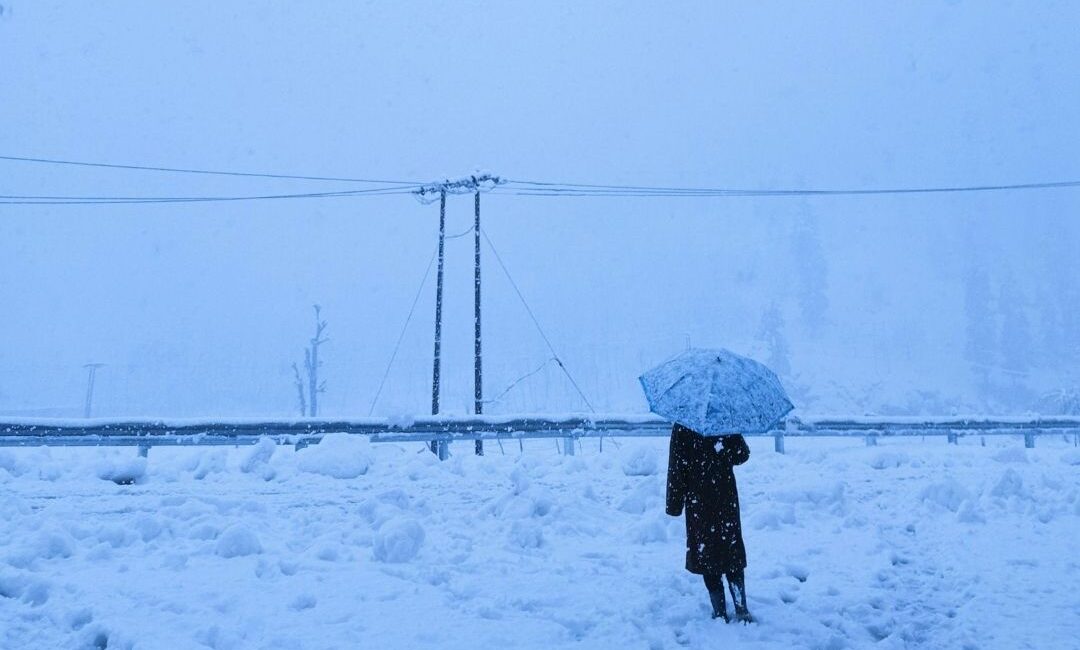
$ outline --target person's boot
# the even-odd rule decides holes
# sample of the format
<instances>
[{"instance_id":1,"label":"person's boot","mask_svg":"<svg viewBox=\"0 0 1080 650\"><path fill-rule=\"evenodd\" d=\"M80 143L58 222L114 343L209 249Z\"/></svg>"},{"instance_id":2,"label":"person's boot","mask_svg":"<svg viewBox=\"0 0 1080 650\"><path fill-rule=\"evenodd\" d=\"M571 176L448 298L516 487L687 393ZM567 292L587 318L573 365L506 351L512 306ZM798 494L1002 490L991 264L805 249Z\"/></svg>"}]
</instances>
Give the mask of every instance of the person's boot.
<instances>
[{"instance_id":1,"label":"person's boot","mask_svg":"<svg viewBox=\"0 0 1080 650\"><path fill-rule=\"evenodd\" d=\"M722 589L715 591L709 591L710 600L713 608L712 618L722 618L725 623L729 623L730 619L726 609L726 602L725 595Z\"/></svg>"},{"instance_id":2,"label":"person's boot","mask_svg":"<svg viewBox=\"0 0 1080 650\"><path fill-rule=\"evenodd\" d=\"M740 575L736 580L732 580L730 574L728 577L728 584L733 600L735 611L735 620L747 624L755 622L755 620L748 610L747 604L744 578Z\"/></svg>"},{"instance_id":3,"label":"person's boot","mask_svg":"<svg viewBox=\"0 0 1080 650\"><path fill-rule=\"evenodd\" d=\"M751 614L746 606L735 605L735 619L740 622L747 624L756 622L755 618Z\"/></svg>"}]
</instances>

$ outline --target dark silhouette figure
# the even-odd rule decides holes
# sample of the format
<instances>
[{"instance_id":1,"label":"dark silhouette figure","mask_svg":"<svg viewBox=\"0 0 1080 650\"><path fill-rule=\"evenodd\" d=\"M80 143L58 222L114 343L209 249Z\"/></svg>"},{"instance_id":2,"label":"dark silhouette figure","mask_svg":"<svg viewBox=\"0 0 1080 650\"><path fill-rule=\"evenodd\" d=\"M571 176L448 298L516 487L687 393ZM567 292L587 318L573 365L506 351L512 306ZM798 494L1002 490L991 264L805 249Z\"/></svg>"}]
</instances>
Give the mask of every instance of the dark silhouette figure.
<instances>
[{"instance_id":1,"label":"dark silhouette figure","mask_svg":"<svg viewBox=\"0 0 1080 650\"><path fill-rule=\"evenodd\" d=\"M678 517L685 509L687 538L686 570L702 575L713 607L713 617L729 621L722 579L725 575L734 605L736 619L745 623L754 621L747 608L744 575L746 555L742 536L738 493L733 468L747 461L751 451L742 435L707 437L676 423L671 434L667 487L666 513Z\"/></svg>"}]
</instances>

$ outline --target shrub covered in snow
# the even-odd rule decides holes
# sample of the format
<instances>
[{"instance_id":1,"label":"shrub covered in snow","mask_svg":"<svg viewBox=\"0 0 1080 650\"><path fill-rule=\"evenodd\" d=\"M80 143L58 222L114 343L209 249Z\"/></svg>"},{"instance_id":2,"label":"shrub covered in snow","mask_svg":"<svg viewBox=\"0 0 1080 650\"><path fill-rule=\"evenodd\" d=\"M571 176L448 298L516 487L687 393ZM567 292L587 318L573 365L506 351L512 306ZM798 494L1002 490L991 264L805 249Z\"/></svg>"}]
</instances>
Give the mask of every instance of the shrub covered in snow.
<instances>
[{"instance_id":1,"label":"shrub covered in snow","mask_svg":"<svg viewBox=\"0 0 1080 650\"><path fill-rule=\"evenodd\" d=\"M400 563L407 562L416 557L425 538L424 530L418 522L412 519L400 518L395 518L384 523L374 535L373 544L374 555L377 560L390 563Z\"/></svg>"},{"instance_id":2,"label":"shrub covered in snow","mask_svg":"<svg viewBox=\"0 0 1080 650\"><path fill-rule=\"evenodd\" d=\"M345 479L355 478L365 474L373 462L373 456L369 441L365 436L342 433L332 433L323 437L320 443L304 449L298 452L299 459L297 465L302 471L324 475L334 478Z\"/></svg>"}]
</instances>

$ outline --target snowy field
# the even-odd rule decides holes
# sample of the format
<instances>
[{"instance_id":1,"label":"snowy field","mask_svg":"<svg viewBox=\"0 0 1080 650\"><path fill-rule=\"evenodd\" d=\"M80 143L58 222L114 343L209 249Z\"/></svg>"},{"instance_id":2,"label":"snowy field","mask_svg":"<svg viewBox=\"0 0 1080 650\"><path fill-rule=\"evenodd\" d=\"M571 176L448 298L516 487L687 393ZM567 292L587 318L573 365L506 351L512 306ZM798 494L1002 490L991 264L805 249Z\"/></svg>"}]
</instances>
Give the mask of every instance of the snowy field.
<instances>
[{"instance_id":1,"label":"snowy field","mask_svg":"<svg viewBox=\"0 0 1080 650\"><path fill-rule=\"evenodd\" d=\"M268 445L237 449L153 449L144 468L131 449L0 449L0 644L4 648L129 648L133 649L238 648L1039 648L1080 648L1080 450L1060 438L1046 437L1031 451L1016 439L966 440L956 448L937 438L887 441L872 449L858 441L788 440L788 455L773 454L770 440L752 440L753 457L737 471L742 496L750 604L760 624L744 627L711 621L701 580L683 571L683 521L663 515L666 440L606 442L602 455L590 440L576 457L559 456L552 441L526 441L523 456L515 443L488 444L489 457L473 458L470 445L455 444L451 461L440 464L418 444L369 446L362 439L335 439L302 451Z\"/></svg>"}]
</instances>

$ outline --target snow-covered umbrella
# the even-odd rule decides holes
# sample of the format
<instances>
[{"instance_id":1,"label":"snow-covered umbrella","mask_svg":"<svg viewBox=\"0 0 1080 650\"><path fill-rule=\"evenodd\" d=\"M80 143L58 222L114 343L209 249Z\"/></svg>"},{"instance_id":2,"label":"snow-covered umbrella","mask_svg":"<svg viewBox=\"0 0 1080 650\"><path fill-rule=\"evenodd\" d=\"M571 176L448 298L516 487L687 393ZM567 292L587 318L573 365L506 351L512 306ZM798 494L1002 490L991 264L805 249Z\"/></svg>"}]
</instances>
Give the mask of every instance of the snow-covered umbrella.
<instances>
[{"instance_id":1,"label":"snow-covered umbrella","mask_svg":"<svg viewBox=\"0 0 1080 650\"><path fill-rule=\"evenodd\" d=\"M768 431L793 408L777 376L763 364L725 350L691 349L647 372L639 378L652 412L704 435L719 435L739 433L756 433Z\"/></svg>"}]
</instances>

